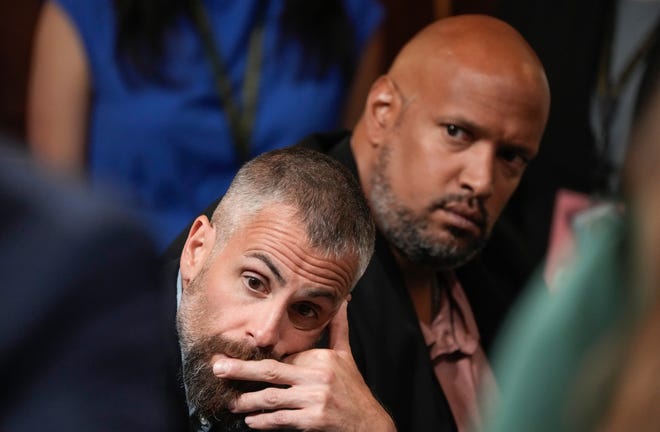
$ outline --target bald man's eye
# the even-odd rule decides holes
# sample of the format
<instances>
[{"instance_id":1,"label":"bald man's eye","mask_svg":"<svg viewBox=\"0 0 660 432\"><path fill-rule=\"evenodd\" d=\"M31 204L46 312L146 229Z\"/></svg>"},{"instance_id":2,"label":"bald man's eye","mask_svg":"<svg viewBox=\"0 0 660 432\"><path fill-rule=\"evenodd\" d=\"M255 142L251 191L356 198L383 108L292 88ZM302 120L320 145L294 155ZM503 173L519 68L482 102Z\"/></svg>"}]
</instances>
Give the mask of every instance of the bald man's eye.
<instances>
[{"instance_id":1,"label":"bald man's eye","mask_svg":"<svg viewBox=\"0 0 660 432\"><path fill-rule=\"evenodd\" d=\"M468 131L454 124L445 124L444 127L447 135L454 140L461 141L468 141L471 137Z\"/></svg>"},{"instance_id":2,"label":"bald man's eye","mask_svg":"<svg viewBox=\"0 0 660 432\"><path fill-rule=\"evenodd\" d=\"M446 126L447 133L451 136L453 137L458 135L460 132L460 127L459 129L456 125L450 124Z\"/></svg>"},{"instance_id":3,"label":"bald man's eye","mask_svg":"<svg viewBox=\"0 0 660 432\"><path fill-rule=\"evenodd\" d=\"M524 156L522 153L514 149L504 149L499 152L500 158L506 166L510 174L514 176L520 176L528 165L530 161L529 157Z\"/></svg>"}]
</instances>

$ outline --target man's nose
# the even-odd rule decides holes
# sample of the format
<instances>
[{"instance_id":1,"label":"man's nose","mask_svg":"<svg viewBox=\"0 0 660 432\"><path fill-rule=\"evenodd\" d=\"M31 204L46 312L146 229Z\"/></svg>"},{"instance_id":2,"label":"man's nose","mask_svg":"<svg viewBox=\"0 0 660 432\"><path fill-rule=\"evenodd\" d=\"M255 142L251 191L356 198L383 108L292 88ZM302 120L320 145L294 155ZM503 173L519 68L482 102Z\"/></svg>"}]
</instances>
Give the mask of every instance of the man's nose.
<instances>
[{"instance_id":1,"label":"man's nose","mask_svg":"<svg viewBox=\"0 0 660 432\"><path fill-rule=\"evenodd\" d=\"M256 347L266 350L273 351L280 340L282 323L285 312L280 308L271 308L265 307L260 311L256 311L250 320L250 324L247 330L247 336L254 341Z\"/></svg>"},{"instance_id":2,"label":"man's nose","mask_svg":"<svg viewBox=\"0 0 660 432\"><path fill-rule=\"evenodd\" d=\"M493 194L494 184L493 176L495 155L494 149L488 143L479 143L470 148L466 154L463 168L460 174L460 184L462 189L469 190L476 198L485 199L489 197Z\"/></svg>"}]
</instances>

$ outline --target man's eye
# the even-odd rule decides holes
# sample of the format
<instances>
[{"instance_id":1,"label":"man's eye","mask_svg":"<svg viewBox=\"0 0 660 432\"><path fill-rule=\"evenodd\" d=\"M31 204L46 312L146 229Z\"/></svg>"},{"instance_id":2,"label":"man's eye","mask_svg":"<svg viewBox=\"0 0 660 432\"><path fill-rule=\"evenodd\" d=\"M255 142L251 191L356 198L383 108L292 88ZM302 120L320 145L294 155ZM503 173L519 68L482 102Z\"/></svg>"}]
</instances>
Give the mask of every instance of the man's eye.
<instances>
[{"instance_id":1,"label":"man's eye","mask_svg":"<svg viewBox=\"0 0 660 432\"><path fill-rule=\"evenodd\" d=\"M471 136L469 132L463 128L458 126L454 124L445 124L444 127L448 136L452 138L461 142L470 140Z\"/></svg>"},{"instance_id":2,"label":"man's eye","mask_svg":"<svg viewBox=\"0 0 660 432\"><path fill-rule=\"evenodd\" d=\"M455 125L451 124L445 126L448 134L453 137L457 136L461 131L459 127Z\"/></svg>"},{"instance_id":3,"label":"man's eye","mask_svg":"<svg viewBox=\"0 0 660 432\"><path fill-rule=\"evenodd\" d=\"M252 290L259 291L263 291L265 288L264 283L259 279L255 277L251 276L247 275L249 276L244 276L244 279L246 286Z\"/></svg>"},{"instance_id":4,"label":"man's eye","mask_svg":"<svg viewBox=\"0 0 660 432\"><path fill-rule=\"evenodd\" d=\"M500 157L507 162L515 164L524 167L529 163L529 159L525 157L518 152L513 150L509 151L503 151L500 153Z\"/></svg>"},{"instance_id":5,"label":"man's eye","mask_svg":"<svg viewBox=\"0 0 660 432\"><path fill-rule=\"evenodd\" d=\"M508 172L513 176L519 176L523 173L529 162L529 158L522 155L519 151L513 150L504 150L500 152L499 157L504 163L507 168L507 172Z\"/></svg>"},{"instance_id":6,"label":"man's eye","mask_svg":"<svg viewBox=\"0 0 660 432\"><path fill-rule=\"evenodd\" d=\"M299 316L306 318L317 318L318 314L314 306L307 303L301 303L294 305L294 309Z\"/></svg>"},{"instance_id":7,"label":"man's eye","mask_svg":"<svg viewBox=\"0 0 660 432\"><path fill-rule=\"evenodd\" d=\"M331 311L318 304L312 302L302 301L291 305L289 309L289 318L296 328L303 330L313 330L318 329L327 323L331 316Z\"/></svg>"}]
</instances>

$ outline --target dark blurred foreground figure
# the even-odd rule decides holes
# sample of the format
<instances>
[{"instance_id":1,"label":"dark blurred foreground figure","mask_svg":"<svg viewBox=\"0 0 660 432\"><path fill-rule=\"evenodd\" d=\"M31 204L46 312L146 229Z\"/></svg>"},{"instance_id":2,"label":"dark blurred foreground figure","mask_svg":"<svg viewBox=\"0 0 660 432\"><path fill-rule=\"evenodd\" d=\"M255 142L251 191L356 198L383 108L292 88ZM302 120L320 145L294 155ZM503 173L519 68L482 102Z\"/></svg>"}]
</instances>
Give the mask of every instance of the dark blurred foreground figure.
<instances>
[{"instance_id":1,"label":"dark blurred foreground figure","mask_svg":"<svg viewBox=\"0 0 660 432\"><path fill-rule=\"evenodd\" d=\"M515 273L523 261L496 222L538 148L548 114L549 92L543 68L532 49L519 34L504 22L485 16L465 15L437 21L423 29L400 51L388 73L377 79L371 87L362 116L353 132L310 136L301 145L323 151L348 166L359 180L378 229L374 256L352 295L348 311L351 350L367 384L391 414L399 431L415 432L462 431L481 424L476 397L483 387L494 384L486 352L508 307ZM484 265L478 252L490 240L501 260L513 263L510 267ZM180 254L183 246L178 242L169 253ZM244 363L245 370L254 370L256 366Z\"/></svg>"},{"instance_id":2,"label":"dark blurred foreground figure","mask_svg":"<svg viewBox=\"0 0 660 432\"><path fill-rule=\"evenodd\" d=\"M489 430L506 432L529 431L660 431L658 411L660 400L660 225L660 204L657 187L660 182L660 92L657 61L649 72L648 86L642 85L640 117L635 121L623 174L623 202L626 207L587 219L582 214L576 227L577 255L572 265L558 281L552 295L540 281L531 288L513 316L498 347L497 368L501 373L501 402L495 410Z\"/></svg>"},{"instance_id":3,"label":"dark blurred foreground figure","mask_svg":"<svg viewBox=\"0 0 660 432\"><path fill-rule=\"evenodd\" d=\"M147 237L131 219L116 209L67 186L60 185L36 172L26 159L5 147L6 139L0 137L0 298L0 368L2 404L0 411L0 430L19 432L39 430L68 431L181 431L186 419L185 414L174 403L177 382L168 380L163 356L168 318L164 312L157 284L155 253Z\"/></svg>"}]
</instances>

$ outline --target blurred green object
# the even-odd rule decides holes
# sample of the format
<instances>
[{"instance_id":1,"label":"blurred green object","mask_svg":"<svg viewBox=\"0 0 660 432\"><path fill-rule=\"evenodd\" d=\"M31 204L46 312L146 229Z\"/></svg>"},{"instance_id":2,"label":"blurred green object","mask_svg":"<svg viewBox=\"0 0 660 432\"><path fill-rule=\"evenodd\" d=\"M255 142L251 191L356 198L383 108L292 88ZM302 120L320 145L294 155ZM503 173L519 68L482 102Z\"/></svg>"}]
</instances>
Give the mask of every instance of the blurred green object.
<instances>
[{"instance_id":1,"label":"blurred green object","mask_svg":"<svg viewBox=\"0 0 660 432\"><path fill-rule=\"evenodd\" d=\"M628 241L629 221L612 206L610 210L590 215L574 225L577 242L577 254L573 263L551 293L540 276L540 272L513 311L497 344L494 363L501 390L499 400L493 400L490 405L497 408L490 412L487 430L507 432L524 431L584 431L596 429L609 403L609 397L626 353L627 336L635 323L640 302L639 295L630 276L631 262Z\"/></svg>"}]
</instances>

